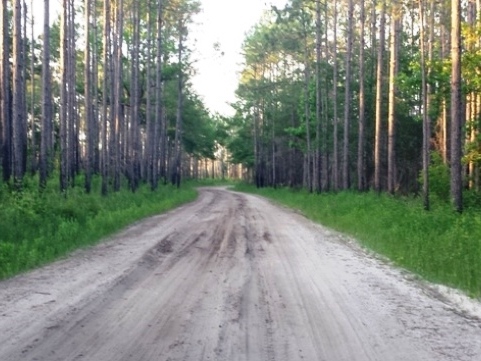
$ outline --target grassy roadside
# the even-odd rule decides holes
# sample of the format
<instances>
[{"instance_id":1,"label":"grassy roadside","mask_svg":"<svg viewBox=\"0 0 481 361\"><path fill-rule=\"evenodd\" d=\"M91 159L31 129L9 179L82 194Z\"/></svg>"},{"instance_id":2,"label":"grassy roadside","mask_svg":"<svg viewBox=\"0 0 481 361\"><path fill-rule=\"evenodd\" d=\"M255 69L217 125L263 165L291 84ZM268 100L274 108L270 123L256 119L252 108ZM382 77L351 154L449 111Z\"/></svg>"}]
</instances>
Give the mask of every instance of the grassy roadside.
<instances>
[{"instance_id":1,"label":"grassy roadside","mask_svg":"<svg viewBox=\"0 0 481 361\"><path fill-rule=\"evenodd\" d=\"M304 191L295 191L288 189L256 189L255 187L243 184L237 186L236 190L262 195L289 207L298 209L310 219L353 236L366 247L391 259L394 263L415 273L432 282L440 283L460 289L475 297L481 297L481 213L469 209L462 215L454 213L448 205L438 205L429 212L424 211L419 200L408 198L396 198L386 195L379 195L372 193L345 192L336 194L309 194Z\"/></svg>"},{"instance_id":2,"label":"grassy roadside","mask_svg":"<svg viewBox=\"0 0 481 361\"><path fill-rule=\"evenodd\" d=\"M101 197L97 189L87 195L80 186L70 189L67 199L61 195L53 183L40 195L33 180L21 194L15 194L5 187L0 189L0 280L52 261L63 256L76 249L97 243L101 239L142 218L161 213L195 199L197 195L193 182L178 189L171 186L160 186L156 192L151 192L148 186L143 186L135 194L125 189L105 197Z\"/></svg>"}]
</instances>

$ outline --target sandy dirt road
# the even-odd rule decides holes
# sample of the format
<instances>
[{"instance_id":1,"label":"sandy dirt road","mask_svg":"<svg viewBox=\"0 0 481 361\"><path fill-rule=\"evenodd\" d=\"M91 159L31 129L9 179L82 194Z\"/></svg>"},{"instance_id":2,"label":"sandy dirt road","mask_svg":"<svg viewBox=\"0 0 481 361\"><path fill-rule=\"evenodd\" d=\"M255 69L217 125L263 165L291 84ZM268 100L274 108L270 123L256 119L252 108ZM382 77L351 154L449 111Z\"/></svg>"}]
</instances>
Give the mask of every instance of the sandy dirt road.
<instances>
[{"instance_id":1,"label":"sandy dirt road","mask_svg":"<svg viewBox=\"0 0 481 361\"><path fill-rule=\"evenodd\" d=\"M353 242L330 230L313 224L302 216L257 197L214 188L204 188L197 201L167 214L151 218L136 224L99 246L77 252L69 258L30 273L0 283L0 361L25 360L63 361L72 360L105 361L142 360L170 361L179 360L274 361L319 360L334 361L481 360L481 319L462 311L428 287L422 285L407 274L364 252Z\"/></svg>"}]
</instances>

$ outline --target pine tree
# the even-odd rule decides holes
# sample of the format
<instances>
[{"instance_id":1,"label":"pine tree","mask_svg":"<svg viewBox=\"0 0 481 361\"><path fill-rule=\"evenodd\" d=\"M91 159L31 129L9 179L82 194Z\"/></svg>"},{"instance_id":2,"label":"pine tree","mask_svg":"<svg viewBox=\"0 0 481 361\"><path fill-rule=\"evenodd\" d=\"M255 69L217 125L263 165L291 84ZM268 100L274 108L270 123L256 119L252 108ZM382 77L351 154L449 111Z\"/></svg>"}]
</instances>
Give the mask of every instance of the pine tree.
<instances>
[{"instance_id":1,"label":"pine tree","mask_svg":"<svg viewBox=\"0 0 481 361\"><path fill-rule=\"evenodd\" d=\"M462 157L462 129L461 90L461 4L460 0L451 0L451 60L452 64L451 83L451 155L450 159L451 163L451 197L454 207L457 212L463 212L463 207L462 190L463 184L461 159Z\"/></svg>"}]
</instances>

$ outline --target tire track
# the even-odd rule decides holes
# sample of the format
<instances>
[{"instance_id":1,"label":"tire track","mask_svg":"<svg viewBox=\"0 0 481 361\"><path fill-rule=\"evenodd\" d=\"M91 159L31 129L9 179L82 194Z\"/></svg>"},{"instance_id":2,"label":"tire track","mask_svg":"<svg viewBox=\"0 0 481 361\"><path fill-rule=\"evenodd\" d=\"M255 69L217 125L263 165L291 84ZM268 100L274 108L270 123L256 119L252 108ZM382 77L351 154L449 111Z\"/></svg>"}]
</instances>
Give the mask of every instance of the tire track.
<instances>
[{"instance_id":1,"label":"tire track","mask_svg":"<svg viewBox=\"0 0 481 361\"><path fill-rule=\"evenodd\" d=\"M38 360L140 361L147 360L287 361L308 360L344 361L399 361L406 360L472 361L481 359L481 322L462 313L445 299L439 300L401 272L368 255L340 235L310 222L301 216L257 197L239 194L216 188L201 189L199 200L166 215L148 219L131 227L104 244L77 253L68 259L0 284L0 357L1 361Z\"/></svg>"}]
</instances>

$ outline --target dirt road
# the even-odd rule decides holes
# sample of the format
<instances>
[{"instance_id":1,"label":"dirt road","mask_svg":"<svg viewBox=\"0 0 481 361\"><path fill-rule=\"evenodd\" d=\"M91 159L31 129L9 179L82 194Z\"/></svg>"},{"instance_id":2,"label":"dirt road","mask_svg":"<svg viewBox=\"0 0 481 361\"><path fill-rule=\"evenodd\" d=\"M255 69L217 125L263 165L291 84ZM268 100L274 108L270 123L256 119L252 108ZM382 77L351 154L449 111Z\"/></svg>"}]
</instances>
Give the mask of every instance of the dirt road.
<instances>
[{"instance_id":1,"label":"dirt road","mask_svg":"<svg viewBox=\"0 0 481 361\"><path fill-rule=\"evenodd\" d=\"M183 360L318 361L481 360L481 320L466 313L404 273L369 255L337 233L313 224L301 216L253 196L238 194L221 189L202 189L199 199L168 214L148 219L131 227L102 245L75 253L69 258L28 274L0 283L0 360L91 361L152 360L165 361Z\"/></svg>"}]
</instances>

